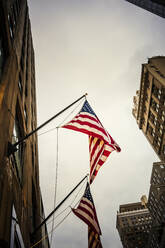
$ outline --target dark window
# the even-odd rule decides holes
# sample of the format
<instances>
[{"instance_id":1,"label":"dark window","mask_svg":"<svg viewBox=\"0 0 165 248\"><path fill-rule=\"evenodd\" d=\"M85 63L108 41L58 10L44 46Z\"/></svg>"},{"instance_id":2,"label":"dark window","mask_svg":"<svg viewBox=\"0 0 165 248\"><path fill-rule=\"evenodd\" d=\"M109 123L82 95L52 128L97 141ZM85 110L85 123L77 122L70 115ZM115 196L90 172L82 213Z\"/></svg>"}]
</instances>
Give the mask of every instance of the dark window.
<instances>
[{"instance_id":1,"label":"dark window","mask_svg":"<svg viewBox=\"0 0 165 248\"><path fill-rule=\"evenodd\" d=\"M157 105L156 103L153 98L151 101L151 106L155 112Z\"/></svg>"},{"instance_id":2,"label":"dark window","mask_svg":"<svg viewBox=\"0 0 165 248\"><path fill-rule=\"evenodd\" d=\"M21 248L21 244L20 244L18 236L16 232L15 231L14 244L14 248Z\"/></svg>"},{"instance_id":3,"label":"dark window","mask_svg":"<svg viewBox=\"0 0 165 248\"><path fill-rule=\"evenodd\" d=\"M8 14L8 17L9 29L11 39L14 39L14 24L11 18L10 14Z\"/></svg>"},{"instance_id":4,"label":"dark window","mask_svg":"<svg viewBox=\"0 0 165 248\"><path fill-rule=\"evenodd\" d=\"M19 74L18 88L19 86L19 88L21 96L23 92L23 88L21 76Z\"/></svg>"},{"instance_id":5,"label":"dark window","mask_svg":"<svg viewBox=\"0 0 165 248\"><path fill-rule=\"evenodd\" d=\"M16 147L19 149L14 153L14 160L17 174L21 184L22 182L23 166L23 143L22 143ZM17 142L22 138L22 134L20 124L20 122L18 117L18 113L16 113L14 125L13 131L13 135L12 142L13 144Z\"/></svg>"},{"instance_id":6,"label":"dark window","mask_svg":"<svg viewBox=\"0 0 165 248\"><path fill-rule=\"evenodd\" d=\"M0 79L1 77L3 68L4 60L4 51L2 39L0 36Z\"/></svg>"},{"instance_id":7,"label":"dark window","mask_svg":"<svg viewBox=\"0 0 165 248\"><path fill-rule=\"evenodd\" d=\"M158 87L154 84L153 83L152 91L154 95L154 96L158 97L159 91Z\"/></svg>"},{"instance_id":8,"label":"dark window","mask_svg":"<svg viewBox=\"0 0 165 248\"><path fill-rule=\"evenodd\" d=\"M26 104L24 107L24 114L26 125L27 125L28 120L27 111Z\"/></svg>"},{"instance_id":9,"label":"dark window","mask_svg":"<svg viewBox=\"0 0 165 248\"><path fill-rule=\"evenodd\" d=\"M33 181L32 182L32 229L34 230L36 227L36 215L37 207L36 194L35 187Z\"/></svg>"}]
</instances>

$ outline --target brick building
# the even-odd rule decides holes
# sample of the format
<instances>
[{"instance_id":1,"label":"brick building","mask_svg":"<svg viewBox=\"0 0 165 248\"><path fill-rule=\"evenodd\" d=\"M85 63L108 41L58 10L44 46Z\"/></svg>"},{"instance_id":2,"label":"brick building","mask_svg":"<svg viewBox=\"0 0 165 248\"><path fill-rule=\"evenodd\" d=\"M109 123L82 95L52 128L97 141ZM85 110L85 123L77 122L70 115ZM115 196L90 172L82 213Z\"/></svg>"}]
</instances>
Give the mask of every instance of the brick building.
<instances>
[{"instance_id":1,"label":"brick building","mask_svg":"<svg viewBox=\"0 0 165 248\"><path fill-rule=\"evenodd\" d=\"M153 221L148 243L148 248L161 248L165 247L165 163L163 162L157 162L159 163L154 163L153 165L150 183L151 183L149 194L148 205L149 210Z\"/></svg>"},{"instance_id":2,"label":"brick building","mask_svg":"<svg viewBox=\"0 0 165 248\"><path fill-rule=\"evenodd\" d=\"M146 204L143 204L143 201L140 202L121 205L120 204L119 210L117 213L117 221L116 226L120 236L122 244L124 248L133 248L137 247L140 248L144 248L148 240L149 233L151 228L151 222L152 222L150 214Z\"/></svg>"},{"instance_id":3,"label":"brick building","mask_svg":"<svg viewBox=\"0 0 165 248\"><path fill-rule=\"evenodd\" d=\"M161 161L165 161L165 57L161 56L159 56L148 59L148 63L142 65L141 82L140 89L137 93L136 97L134 97L134 105L133 114L136 120L139 127L143 132L149 142Z\"/></svg>"},{"instance_id":4,"label":"brick building","mask_svg":"<svg viewBox=\"0 0 165 248\"><path fill-rule=\"evenodd\" d=\"M0 131L0 197L0 247L29 247L40 239L48 231L44 225L33 238L31 234L43 219L44 214L39 184L38 146L37 137L35 134L27 139L25 142L19 145L17 152L8 155L8 142L14 143L31 131L35 129L37 125L36 114L36 98L35 77L34 54L27 2L26 0L1 0L0 3ZM48 238L36 247L49 247Z\"/></svg>"}]
</instances>

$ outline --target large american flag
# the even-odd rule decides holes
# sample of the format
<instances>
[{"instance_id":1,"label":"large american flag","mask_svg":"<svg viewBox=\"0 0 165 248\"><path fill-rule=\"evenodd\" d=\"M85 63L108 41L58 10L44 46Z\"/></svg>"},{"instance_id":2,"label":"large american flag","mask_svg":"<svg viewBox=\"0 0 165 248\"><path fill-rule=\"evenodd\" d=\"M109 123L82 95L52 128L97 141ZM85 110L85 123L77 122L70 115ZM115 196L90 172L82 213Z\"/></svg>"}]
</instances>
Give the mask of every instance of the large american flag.
<instances>
[{"instance_id":1,"label":"large american flag","mask_svg":"<svg viewBox=\"0 0 165 248\"><path fill-rule=\"evenodd\" d=\"M104 128L96 115L89 104L87 100L86 100L82 108L78 114L69 122L65 125L61 127L66 128L81 132L89 135L89 142L90 164L90 183L92 183L97 174L99 169L103 164L106 160L110 153L115 150L119 152L121 150L117 143L116 143L110 135Z\"/></svg>"},{"instance_id":2,"label":"large american flag","mask_svg":"<svg viewBox=\"0 0 165 248\"><path fill-rule=\"evenodd\" d=\"M87 184L86 189L84 194L77 208L76 209L72 209L73 213L88 225L96 234L101 235L101 230L98 221L94 204L92 196L90 192L90 187L88 183Z\"/></svg>"}]
</instances>

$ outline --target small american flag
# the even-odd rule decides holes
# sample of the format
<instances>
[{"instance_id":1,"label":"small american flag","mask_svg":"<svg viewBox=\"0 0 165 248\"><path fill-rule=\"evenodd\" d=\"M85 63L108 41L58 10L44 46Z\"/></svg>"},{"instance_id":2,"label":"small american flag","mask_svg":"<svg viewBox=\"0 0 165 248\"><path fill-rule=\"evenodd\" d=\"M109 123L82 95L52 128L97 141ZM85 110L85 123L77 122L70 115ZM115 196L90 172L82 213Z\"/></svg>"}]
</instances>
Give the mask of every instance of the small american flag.
<instances>
[{"instance_id":1,"label":"small american flag","mask_svg":"<svg viewBox=\"0 0 165 248\"><path fill-rule=\"evenodd\" d=\"M121 151L120 147L118 145L104 128L96 115L89 104L87 100L86 100L82 108L78 114L69 122L65 125L61 127L66 128L81 132L89 135L89 142L90 164L90 183L92 183L97 174L99 169L107 159L111 152L115 150L119 152Z\"/></svg>"},{"instance_id":2,"label":"small american flag","mask_svg":"<svg viewBox=\"0 0 165 248\"><path fill-rule=\"evenodd\" d=\"M102 248L101 240L100 239L100 235L99 235L93 231L89 226L88 229L88 248Z\"/></svg>"},{"instance_id":3,"label":"small american flag","mask_svg":"<svg viewBox=\"0 0 165 248\"><path fill-rule=\"evenodd\" d=\"M92 196L90 192L90 188L88 182L87 184L86 189L84 194L77 208L76 209L72 209L73 213L88 225L93 231L99 235L101 235L101 230L98 221L94 204Z\"/></svg>"}]
</instances>

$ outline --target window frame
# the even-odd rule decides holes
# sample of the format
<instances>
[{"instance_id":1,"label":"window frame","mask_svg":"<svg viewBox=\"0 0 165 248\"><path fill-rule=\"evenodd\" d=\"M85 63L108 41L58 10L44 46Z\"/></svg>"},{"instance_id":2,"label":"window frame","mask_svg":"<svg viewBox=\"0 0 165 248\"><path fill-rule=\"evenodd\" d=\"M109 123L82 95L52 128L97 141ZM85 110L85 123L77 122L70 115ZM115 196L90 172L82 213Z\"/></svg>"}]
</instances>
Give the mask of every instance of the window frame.
<instances>
[{"instance_id":1,"label":"window frame","mask_svg":"<svg viewBox=\"0 0 165 248\"><path fill-rule=\"evenodd\" d=\"M14 248L15 246L15 240L16 238L18 243L19 241L20 248L25 248L22 235L21 232L17 219L17 217L14 205L13 204L12 211L12 215L11 219L12 217L11 224L11 229L10 244L10 248Z\"/></svg>"}]
</instances>

